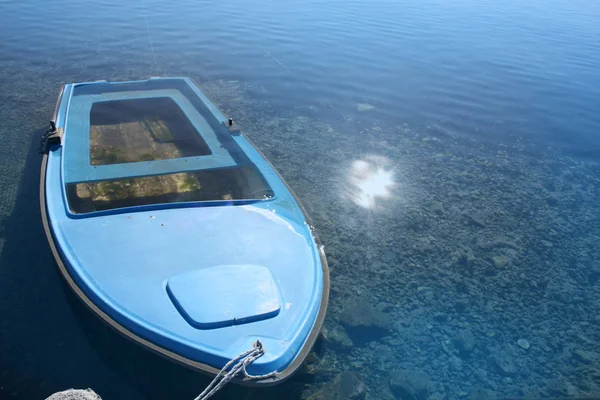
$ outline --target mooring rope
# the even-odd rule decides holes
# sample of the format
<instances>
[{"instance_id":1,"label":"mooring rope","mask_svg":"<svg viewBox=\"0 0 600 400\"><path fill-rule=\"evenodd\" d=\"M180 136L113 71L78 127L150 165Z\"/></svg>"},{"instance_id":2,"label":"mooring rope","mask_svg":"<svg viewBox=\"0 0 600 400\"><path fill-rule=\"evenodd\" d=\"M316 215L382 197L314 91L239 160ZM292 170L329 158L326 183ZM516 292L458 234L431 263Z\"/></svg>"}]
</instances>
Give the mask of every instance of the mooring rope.
<instances>
[{"instance_id":1,"label":"mooring rope","mask_svg":"<svg viewBox=\"0 0 600 400\"><path fill-rule=\"evenodd\" d=\"M277 375L276 371L262 375L252 375L247 372L246 367L259 358L265 353L264 347L260 341L257 341L251 350L247 350L231 360L220 370L213 380L201 394L193 400L206 400L212 396L232 379L242 373L246 379L259 380L271 378Z\"/></svg>"},{"instance_id":2,"label":"mooring rope","mask_svg":"<svg viewBox=\"0 0 600 400\"><path fill-rule=\"evenodd\" d=\"M159 76L159 73L157 59L150 28L147 15L149 12L149 10L144 1L145 0L140 0L141 5L144 10L143 16L145 21L146 31L148 39L149 45L151 51L154 64L155 74Z\"/></svg>"}]
</instances>

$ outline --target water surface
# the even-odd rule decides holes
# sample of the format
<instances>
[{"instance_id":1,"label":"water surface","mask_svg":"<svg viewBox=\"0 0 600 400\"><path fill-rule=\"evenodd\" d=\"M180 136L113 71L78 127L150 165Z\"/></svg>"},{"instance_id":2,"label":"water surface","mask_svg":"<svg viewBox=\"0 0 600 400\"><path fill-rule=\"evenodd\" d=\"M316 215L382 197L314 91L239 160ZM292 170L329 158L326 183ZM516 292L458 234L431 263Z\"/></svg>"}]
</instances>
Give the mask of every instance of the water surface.
<instances>
[{"instance_id":1,"label":"water surface","mask_svg":"<svg viewBox=\"0 0 600 400\"><path fill-rule=\"evenodd\" d=\"M220 399L334 398L342 380L374 399L411 398L575 397L600 395L600 266L598 262L600 171L600 5L593 2L560 0L500 3L480 0L268 1L93 2L22 0L1 0L0 5L0 168L0 398L41 399L60 389L93 387L104 399L192 398L207 381L126 343L85 314L66 293L57 274L41 228L37 196L39 173L37 140L50 117L60 85L67 82L140 79L152 76L191 76L225 113L233 117L284 176L308 209L326 247L331 268L332 294L323 342L305 370L282 387L261 392L229 387Z\"/></svg>"}]
</instances>

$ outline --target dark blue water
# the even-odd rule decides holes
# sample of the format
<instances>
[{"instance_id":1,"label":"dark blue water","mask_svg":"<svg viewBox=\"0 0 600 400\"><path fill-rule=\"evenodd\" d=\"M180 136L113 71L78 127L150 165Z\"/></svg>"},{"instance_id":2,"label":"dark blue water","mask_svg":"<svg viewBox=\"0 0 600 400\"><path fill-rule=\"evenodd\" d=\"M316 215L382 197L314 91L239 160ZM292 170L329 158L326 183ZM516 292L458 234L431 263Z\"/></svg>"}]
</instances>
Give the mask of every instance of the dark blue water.
<instances>
[{"instance_id":1,"label":"dark blue water","mask_svg":"<svg viewBox=\"0 0 600 400\"><path fill-rule=\"evenodd\" d=\"M66 82L139 79L151 76L192 76L215 102L240 125L280 171L307 207L326 247L332 274L332 294L324 337L305 370L281 387L262 391L228 387L220 399L272 399L427 399L600 396L600 117L600 3L589 1L414 1L182 1L80 2L69 0L0 0L0 399L41 399L60 389L92 387L105 399L191 399L207 382L124 341L88 315L62 286L41 228L37 195L39 174L37 140L50 117L60 85Z\"/></svg>"}]
</instances>

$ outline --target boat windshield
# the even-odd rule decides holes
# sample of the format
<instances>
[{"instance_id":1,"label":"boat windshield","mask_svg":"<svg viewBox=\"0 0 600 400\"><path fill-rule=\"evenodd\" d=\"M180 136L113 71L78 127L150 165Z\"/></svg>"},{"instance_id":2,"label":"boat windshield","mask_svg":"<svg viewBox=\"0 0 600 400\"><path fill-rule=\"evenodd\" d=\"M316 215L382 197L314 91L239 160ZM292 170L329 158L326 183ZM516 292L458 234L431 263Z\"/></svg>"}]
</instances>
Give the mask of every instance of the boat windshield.
<instances>
[{"instance_id":1,"label":"boat windshield","mask_svg":"<svg viewBox=\"0 0 600 400\"><path fill-rule=\"evenodd\" d=\"M64 173L67 197L71 212L79 214L125 207L170 203L208 201L262 200L275 196L256 164L263 161L244 136L230 130L223 122L223 118L193 86L184 80L159 79L130 84L93 83L89 85L75 86L69 107L64 146ZM247 153L255 155L254 160Z\"/></svg>"}]
</instances>

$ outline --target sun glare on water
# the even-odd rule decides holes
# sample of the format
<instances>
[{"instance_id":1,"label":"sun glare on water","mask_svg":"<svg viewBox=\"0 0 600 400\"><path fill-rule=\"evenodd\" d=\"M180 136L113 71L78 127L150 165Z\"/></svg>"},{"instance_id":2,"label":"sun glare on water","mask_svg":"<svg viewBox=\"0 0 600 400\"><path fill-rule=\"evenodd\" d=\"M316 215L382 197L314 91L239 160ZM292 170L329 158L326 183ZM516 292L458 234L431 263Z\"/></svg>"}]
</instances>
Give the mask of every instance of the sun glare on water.
<instances>
[{"instance_id":1,"label":"sun glare on water","mask_svg":"<svg viewBox=\"0 0 600 400\"><path fill-rule=\"evenodd\" d=\"M352 198L357 205L367 208L374 208L377 198L386 199L391 197L391 191L395 184L393 170L385 168L383 164L388 164L380 161L386 161L378 157L371 157L366 160L358 160L353 162L350 172L350 182L354 188Z\"/></svg>"}]
</instances>

